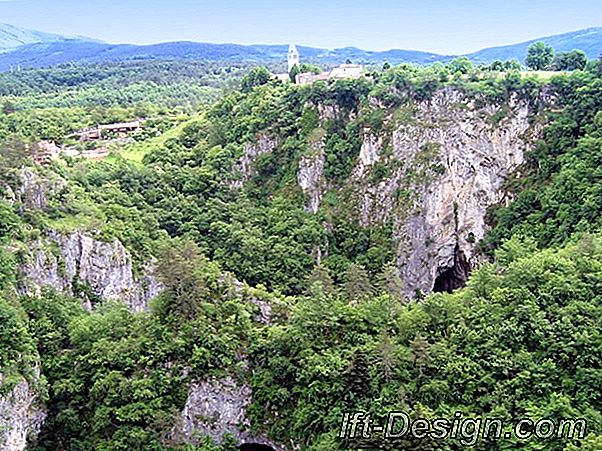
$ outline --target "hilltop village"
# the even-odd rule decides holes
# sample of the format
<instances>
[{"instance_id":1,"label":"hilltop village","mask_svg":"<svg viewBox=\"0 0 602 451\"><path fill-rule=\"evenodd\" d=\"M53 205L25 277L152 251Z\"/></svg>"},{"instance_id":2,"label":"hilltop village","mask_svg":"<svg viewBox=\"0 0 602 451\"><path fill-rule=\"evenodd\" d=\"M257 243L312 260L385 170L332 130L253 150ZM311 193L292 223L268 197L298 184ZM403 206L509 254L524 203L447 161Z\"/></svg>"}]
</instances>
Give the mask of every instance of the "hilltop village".
<instances>
[{"instance_id":1,"label":"hilltop village","mask_svg":"<svg viewBox=\"0 0 602 451\"><path fill-rule=\"evenodd\" d=\"M332 79L356 79L363 76L364 70L362 65L354 64L349 62L340 65L329 71L325 71L320 73L308 72L303 71L304 66L300 64L300 55L298 50L294 44L290 44L288 52L288 73L280 74L275 75L275 78L285 82L294 80L295 84L303 85L310 84L316 81L324 81Z\"/></svg>"}]
</instances>

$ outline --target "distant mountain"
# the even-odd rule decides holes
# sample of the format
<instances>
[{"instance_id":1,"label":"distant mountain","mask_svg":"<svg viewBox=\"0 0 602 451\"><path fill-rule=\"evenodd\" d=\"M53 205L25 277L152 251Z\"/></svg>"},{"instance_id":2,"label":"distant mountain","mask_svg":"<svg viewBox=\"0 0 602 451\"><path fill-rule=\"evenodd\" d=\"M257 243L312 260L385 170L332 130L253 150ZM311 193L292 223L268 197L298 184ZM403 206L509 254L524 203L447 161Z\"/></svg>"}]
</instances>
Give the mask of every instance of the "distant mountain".
<instances>
[{"instance_id":1,"label":"distant mountain","mask_svg":"<svg viewBox=\"0 0 602 451\"><path fill-rule=\"evenodd\" d=\"M171 42L152 45L108 44L86 38L68 37L20 29L6 25L0 25L0 71L5 71L15 66L26 67L43 67L65 64L97 63L119 61L143 60L188 59L246 61L261 63L285 62L289 45L252 45L218 44L187 42ZM586 52L589 58L597 58L602 51L602 28L592 28L584 30L562 34L516 44L486 49L466 55L476 62L488 62L498 59L502 60L517 59L523 62L529 45L534 42L541 40L553 46L556 51L569 51L575 49L580 49ZM371 64L381 64L386 61L395 64L403 62L422 64L448 60L454 57L426 52L396 49L379 52L375 52L349 47L332 50L298 46L302 60L315 63L330 64L340 63L350 60L356 63Z\"/></svg>"},{"instance_id":2,"label":"distant mountain","mask_svg":"<svg viewBox=\"0 0 602 451\"><path fill-rule=\"evenodd\" d=\"M576 49L583 50L590 59L598 58L602 52L602 27L592 28L556 35L546 37L516 44L484 49L477 52L466 55L473 61L487 63L496 60L504 60L517 59L522 62L526 55L528 47L534 42L541 41L552 46L556 52L564 52Z\"/></svg>"},{"instance_id":3,"label":"distant mountain","mask_svg":"<svg viewBox=\"0 0 602 451\"><path fill-rule=\"evenodd\" d=\"M16 49L23 46L31 44L57 42L82 41L94 41L91 39L74 36L67 36L36 31L17 27L7 24L0 23L0 52L4 52Z\"/></svg>"},{"instance_id":4,"label":"distant mountain","mask_svg":"<svg viewBox=\"0 0 602 451\"><path fill-rule=\"evenodd\" d=\"M289 45L257 45L217 44L186 42L174 42L140 46L124 44L120 45L105 44L91 41L66 40L60 41L38 43L22 46L12 51L0 54L0 71L5 71L18 65L22 67L42 67L73 63L78 64L100 62L138 60L181 59L198 59L266 62L285 61ZM423 64L447 58L433 53L401 50L392 50L384 52L372 52L354 48L347 48L331 50L299 46L298 48L302 59L313 62L332 63L340 63L349 59L357 63L380 63L387 60L392 63L409 62Z\"/></svg>"}]
</instances>

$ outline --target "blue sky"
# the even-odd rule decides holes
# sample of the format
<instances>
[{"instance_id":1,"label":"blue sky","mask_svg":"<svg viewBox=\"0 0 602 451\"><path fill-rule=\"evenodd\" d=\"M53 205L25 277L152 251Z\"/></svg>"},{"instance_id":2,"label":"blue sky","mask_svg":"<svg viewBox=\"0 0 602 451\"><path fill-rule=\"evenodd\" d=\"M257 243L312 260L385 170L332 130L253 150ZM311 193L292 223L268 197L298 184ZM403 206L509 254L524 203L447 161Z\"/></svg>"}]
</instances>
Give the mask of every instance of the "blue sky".
<instances>
[{"instance_id":1,"label":"blue sky","mask_svg":"<svg viewBox=\"0 0 602 451\"><path fill-rule=\"evenodd\" d=\"M355 46L371 50L398 48L422 50L451 54L464 53L491 46L513 43L533 38L595 26L602 26L602 0L596 0L353 0L306 0L302 1L272 0L163 0L0 0L0 22L51 32L84 35L116 43L151 43L179 40L190 40L206 42L263 43L285 43L293 41L299 44L328 48Z\"/></svg>"}]
</instances>

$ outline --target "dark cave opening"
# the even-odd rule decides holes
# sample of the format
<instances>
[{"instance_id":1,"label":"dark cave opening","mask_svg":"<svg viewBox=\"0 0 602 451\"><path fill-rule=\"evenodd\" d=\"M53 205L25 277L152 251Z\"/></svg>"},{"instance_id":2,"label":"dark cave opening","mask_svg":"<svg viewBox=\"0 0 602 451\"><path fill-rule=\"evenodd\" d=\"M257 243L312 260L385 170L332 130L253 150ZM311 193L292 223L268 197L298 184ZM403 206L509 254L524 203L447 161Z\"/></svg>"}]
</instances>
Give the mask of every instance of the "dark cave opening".
<instances>
[{"instance_id":1,"label":"dark cave opening","mask_svg":"<svg viewBox=\"0 0 602 451\"><path fill-rule=\"evenodd\" d=\"M451 293L456 289L465 287L470 274L470 266L466 259L464 252L460 250L459 246L456 244L454 255L454 265L440 273L436 279L434 285L433 292L444 292Z\"/></svg>"},{"instance_id":2,"label":"dark cave opening","mask_svg":"<svg viewBox=\"0 0 602 451\"><path fill-rule=\"evenodd\" d=\"M239 445L238 448L241 451L276 451L272 447L264 444L252 443L246 443Z\"/></svg>"}]
</instances>

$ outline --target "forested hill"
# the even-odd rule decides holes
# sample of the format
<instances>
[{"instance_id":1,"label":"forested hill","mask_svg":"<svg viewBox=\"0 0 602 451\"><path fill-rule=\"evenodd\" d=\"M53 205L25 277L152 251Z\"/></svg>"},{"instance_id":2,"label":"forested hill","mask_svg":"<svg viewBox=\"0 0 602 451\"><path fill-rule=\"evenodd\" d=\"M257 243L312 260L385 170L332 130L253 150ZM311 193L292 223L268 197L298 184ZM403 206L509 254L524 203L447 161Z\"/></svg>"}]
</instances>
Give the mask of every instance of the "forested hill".
<instances>
[{"instance_id":1,"label":"forested hill","mask_svg":"<svg viewBox=\"0 0 602 451\"><path fill-rule=\"evenodd\" d=\"M79 41L84 42L93 40L83 37L67 36L56 34L46 33L17 27L7 24L0 23L0 52L4 52L16 49L16 48L32 44L56 42L66 43L67 42Z\"/></svg>"},{"instance_id":2,"label":"forested hill","mask_svg":"<svg viewBox=\"0 0 602 451\"><path fill-rule=\"evenodd\" d=\"M244 61L264 64L285 61L289 45L252 45L218 44L187 42L172 42L150 45L108 44L84 38L69 38L24 30L8 26L0 26L0 54L0 71L4 71L17 67L44 67L65 64L97 63L136 60L195 59L215 61ZM482 50L467 55L471 60L481 63L489 63L495 60L514 60L523 61L526 55L528 46L534 42L540 40L562 52L582 49L590 59L598 57L602 52L602 28L590 28L583 30L561 34L521 43ZM356 63L381 65L385 62L396 64L404 62L423 64L451 60L453 56L436 54L431 52L395 49L384 51L369 51L351 47L329 50L327 49L298 46L302 60L322 64L336 64L351 60Z\"/></svg>"},{"instance_id":3,"label":"forested hill","mask_svg":"<svg viewBox=\"0 0 602 451\"><path fill-rule=\"evenodd\" d=\"M323 451L354 449L393 450L500 450L597 451L602 445L602 73L600 61L544 79L509 66L477 67L464 58L423 68L405 64L372 71L368 77L300 85L275 81L265 67L248 70L216 99L199 97L219 73L235 74L241 67L185 66L175 75L162 63L34 70L3 75L0 127L0 448L10 443L10 451L89 450L232 451L239 449ZM338 437L344 412L364 411L381 422L390 411L404 411L413 418L497 418L503 423L500 439L381 438L349 440ZM581 437L518 437L511 426L523 418L551 420L583 419L588 426ZM137 119L141 124L85 140L77 130ZM63 146L62 157L42 159L39 144L49 145ZM156 81L127 80L139 69ZM103 159L87 158L90 151L107 150ZM199 85L191 81L206 72Z\"/></svg>"},{"instance_id":4,"label":"forested hill","mask_svg":"<svg viewBox=\"0 0 602 451\"><path fill-rule=\"evenodd\" d=\"M589 58L593 59L602 55L602 27L597 27L572 32L549 36L515 44L484 49L467 55L471 60L478 62L483 62L487 63L497 60L522 59L527 52L529 45L539 41L551 46L557 51L562 52L569 52L576 49L584 51Z\"/></svg>"},{"instance_id":5,"label":"forested hill","mask_svg":"<svg viewBox=\"0 0 602 451\"><path fill-rule=\"evenodd\" d=\"M254 45L218 44L187 42L174 42L143 46L131 45L115 45L74 40L63 42L45 42L23 46L16 50L0 54L0 71L5 71L18 65L22 67L42 67L72 63L92 63L137 60L187 59L218 61L245 61L265 64L285 61L289 45ZM382 52L370 52L355 48L349 48L330 50L299 46L300 56L306 60L324 64L343 63L348 59L367 64L373 63L378 64L387 61L392 63L409 62L424 64L449 59L444 56L426 52L403 50L393 50Z\"/></svg>"}]
</instances>

